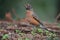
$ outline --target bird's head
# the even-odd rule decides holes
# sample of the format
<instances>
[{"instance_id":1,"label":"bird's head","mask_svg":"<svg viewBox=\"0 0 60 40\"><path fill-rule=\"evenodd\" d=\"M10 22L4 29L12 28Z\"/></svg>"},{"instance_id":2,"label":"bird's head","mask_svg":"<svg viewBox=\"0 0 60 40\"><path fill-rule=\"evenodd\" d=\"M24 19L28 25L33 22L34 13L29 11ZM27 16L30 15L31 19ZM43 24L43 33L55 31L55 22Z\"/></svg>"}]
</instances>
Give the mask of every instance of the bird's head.
<instances>
[{"instance_id":1,"label":"bird's head","mask_svg":"<svg viewBox=\"0 0 60 40\"><path fill-rule=\"evenodd\" d=\"M32 8L30 4L26 4L25 6L26 10L31 10Z\"/></svg>"}]
</instances>

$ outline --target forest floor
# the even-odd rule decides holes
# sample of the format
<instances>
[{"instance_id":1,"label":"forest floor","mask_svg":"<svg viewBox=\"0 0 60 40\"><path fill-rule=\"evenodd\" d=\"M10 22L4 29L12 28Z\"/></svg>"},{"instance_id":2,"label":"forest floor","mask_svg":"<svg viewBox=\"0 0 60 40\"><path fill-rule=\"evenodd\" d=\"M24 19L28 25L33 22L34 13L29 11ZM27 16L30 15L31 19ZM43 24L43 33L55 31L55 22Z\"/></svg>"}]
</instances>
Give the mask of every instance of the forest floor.
<instances>
[{"instance_id":1,"label":"forest floor","mask_svg":"<svg viewBox=\"0 0 60 40\"><path fill-rule=\"evenodd\" d=\"M60 40L60 27L55 24L51 23L53 24L50 24L46 22L44 24L47 28L48 29L55 32L53 32L53 33L46 30L44 30L38 27L35 27L24 25L23 26L19 24L7 22L0 22L0 40Z\"/></svg>"}]
</instances>

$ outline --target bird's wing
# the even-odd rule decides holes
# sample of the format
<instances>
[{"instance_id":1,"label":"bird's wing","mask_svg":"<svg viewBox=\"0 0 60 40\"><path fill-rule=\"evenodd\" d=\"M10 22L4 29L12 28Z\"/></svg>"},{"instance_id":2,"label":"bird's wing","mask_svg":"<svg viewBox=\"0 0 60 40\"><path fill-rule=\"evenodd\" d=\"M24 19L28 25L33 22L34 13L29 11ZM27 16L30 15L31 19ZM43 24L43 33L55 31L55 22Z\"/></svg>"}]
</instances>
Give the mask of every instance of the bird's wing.
<instances>
[{"instance_id":1,"label":"bird's wing","mask_svg":"<svg viewBox=\"0 0 60 40\"><path fill-rule=\"evenodd\" d=\"M34 19L38 21L40 24L41 22L38 16L34 13L32 15Z\"/></svg>"},{"instance_id":2,"label":"bird's wing","mask_svg":"<svg viewBox=\"0 0 60 40\"><path fill-rule=\"evenodd\" d=\"M44 24L40 21L38 16L35 14L32 15L34 19L40 23L40 27L42 28L46 28Z\"/></svg>"}]
</instances>

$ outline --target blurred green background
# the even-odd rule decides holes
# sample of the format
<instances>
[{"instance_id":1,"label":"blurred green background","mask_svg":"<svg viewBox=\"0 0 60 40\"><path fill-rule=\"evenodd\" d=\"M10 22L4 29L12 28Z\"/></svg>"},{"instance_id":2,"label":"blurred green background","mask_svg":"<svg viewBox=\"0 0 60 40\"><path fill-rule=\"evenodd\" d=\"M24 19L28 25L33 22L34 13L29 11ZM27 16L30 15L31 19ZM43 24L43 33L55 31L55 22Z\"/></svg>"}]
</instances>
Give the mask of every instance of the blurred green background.
<instances>
[{"instance_id":1,"label":"blurred green background","mask_svg":"<svg viewBox=\"0 0 60 40\"><path fill-rule=\"evenodd\" d=\"M24 6L26 3L30 3L32 6L35 13L39 16L40 20L44 21L53 22L55 21L55 16L57 12L57 2L58 4L57 0L0 0L0 18L4 18L4 16L6 11L12 9L10 8L15 8L16 9L16 13L19 17L20 15L20 18L24 18L25 16L25 11L26 11ZM13 15L15 20L17 17Z\"/></svg>"}]
</instances>

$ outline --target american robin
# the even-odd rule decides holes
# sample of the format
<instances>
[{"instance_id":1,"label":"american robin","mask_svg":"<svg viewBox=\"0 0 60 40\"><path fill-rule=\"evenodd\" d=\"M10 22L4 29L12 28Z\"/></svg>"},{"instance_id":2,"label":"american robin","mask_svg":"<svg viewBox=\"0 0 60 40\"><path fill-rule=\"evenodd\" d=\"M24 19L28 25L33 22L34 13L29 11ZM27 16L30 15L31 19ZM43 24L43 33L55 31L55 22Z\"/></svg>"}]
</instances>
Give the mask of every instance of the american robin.
<instances>
[{"instance_id":1,"label":"american robin","mask_svg":"<svg viewBox=\"0 0 60 40\"><path fill-rule=\"evenodd\" d=\"M26 20L31 24L35 26L37 26L44 30L46 30L50 32L54 33L54 31L47 28L41 21L42 20L39 20L38 16L35 14L30 4L26 4L28 5L25 5L26 11Z\"/></svg>"},{"instance_id":2,"label":"american robin","mask_svg":"<svg viewBox=\"0 0 60 40\"><path fill-rule=\"evenodd\" d=\"M5 16L6 20L7 21L12 22L13 20L11 14L11 12L6 12Z\"/></svg>"},{"instance_id":3,"label":"american robin","mask_svg":"<svg viewBox=\"0 0 60 40\"><path fill-rule=\"evenodd\" d=\"M29 23L33 25L38 26L43 29L48 30L44 25L39 19L37 15L34 13L32 8L30 4L26 4L28 5L25 5L26 11L26 18L29 22Z\"/></svg>"},{"instance_id":4,"label":"american robin","mask_svg":"<svg viewBox=\"0 0 60 40\"><path fill-rule=\"evenodd\" d=\"M59 23L60 21L60 12L56 17L56 22Z\"/></svg>"}]
</instances>

